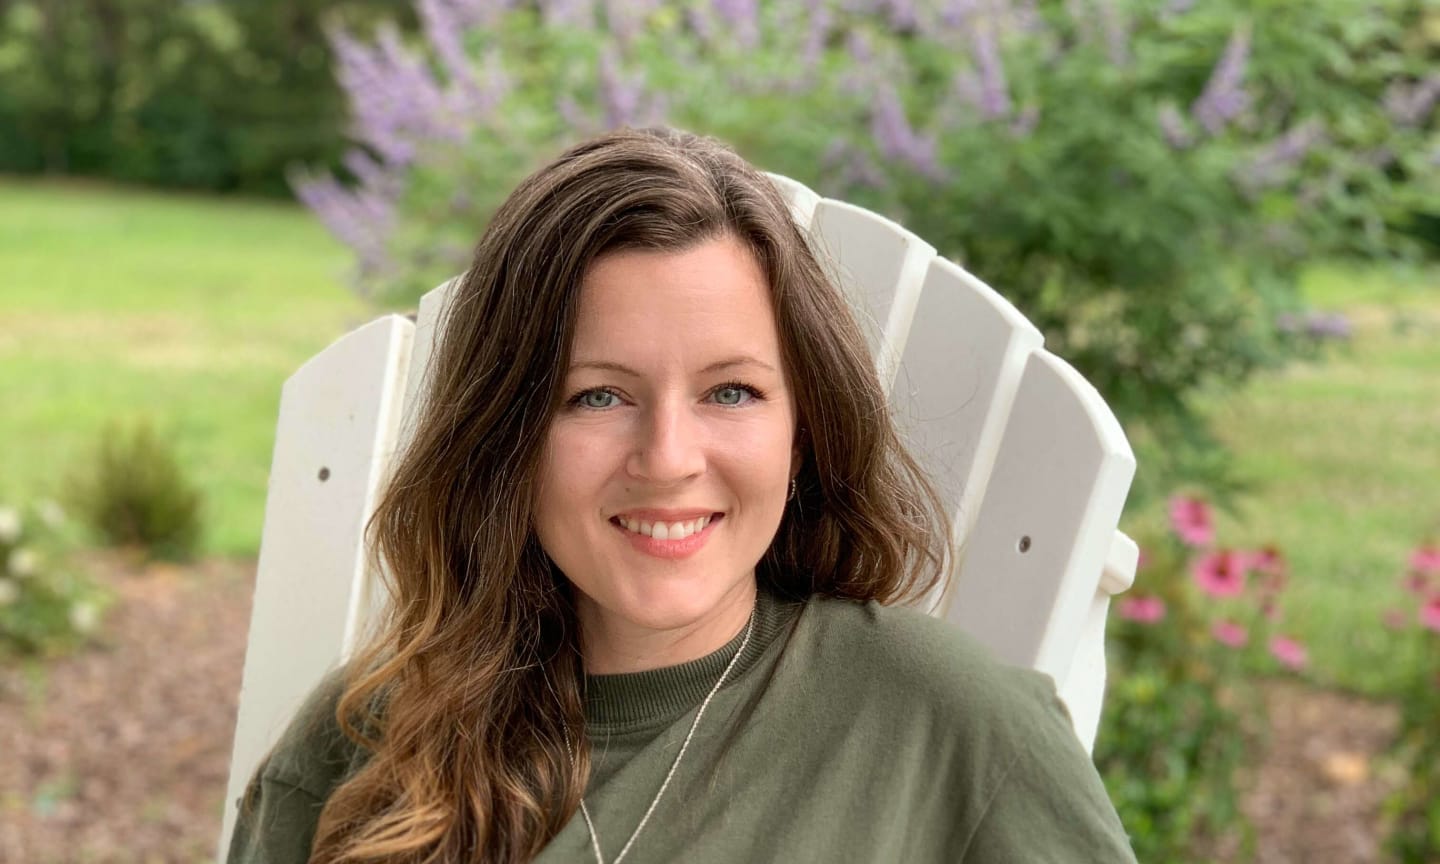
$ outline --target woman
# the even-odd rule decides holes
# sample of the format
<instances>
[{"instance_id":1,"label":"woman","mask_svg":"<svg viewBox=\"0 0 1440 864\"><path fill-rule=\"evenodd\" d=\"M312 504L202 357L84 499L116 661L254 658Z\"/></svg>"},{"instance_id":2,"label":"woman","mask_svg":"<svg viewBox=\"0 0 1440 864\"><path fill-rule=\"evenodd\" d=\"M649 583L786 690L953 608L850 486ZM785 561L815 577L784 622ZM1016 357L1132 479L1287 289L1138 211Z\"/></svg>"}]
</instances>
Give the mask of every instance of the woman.
<instances>
[{"instance_id":1,"label":"woman","mask_svg":"<svg viewBox=\"0 0 1440 864\"><path fill-rule=\"evenodd\" d=\"M522 183L495 215L443 320L426 402L370 526L375 552L386 561L393 608L376 638L316 690L250 784L229 857L237 862L972 862L1133 860L1124 833L1047 677L997 665L951 625L891 604L927 593L950 567L949 524L938 498L898 439L859 328L769 181L718 142L667 130L619 131L575 147Z\"/></svg>"}]
</instances>

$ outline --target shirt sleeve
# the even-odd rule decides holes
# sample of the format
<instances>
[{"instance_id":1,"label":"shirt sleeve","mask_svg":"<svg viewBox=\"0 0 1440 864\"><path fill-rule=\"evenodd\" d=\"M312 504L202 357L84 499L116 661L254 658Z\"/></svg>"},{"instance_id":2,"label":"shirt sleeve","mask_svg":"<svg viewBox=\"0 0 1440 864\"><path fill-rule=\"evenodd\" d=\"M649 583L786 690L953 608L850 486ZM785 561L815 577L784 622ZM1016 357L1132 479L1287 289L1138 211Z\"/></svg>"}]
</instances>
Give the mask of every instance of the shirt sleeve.
<instances>
[{"instance_id":1,"label":"shirt sleeve","mask_svg":"<svg viewBox=\"0 0 1440 864\"><path fill-rule=\"evenodd\" d=\"M308 791L279 779L266 777L262 774L252 781L242 801L226 859L227 864L305 864L309 860L323 801Z\"/></svg>"},{"instance_id":2,"label":"shirt sleeve","mask_svg":"<svg viewBox=\"0 0 1440 864\"><path fill-rule=\"evenodd\" d=\"M967 864L1020 861L1041 864L1081 862L1135 864L1136 860L1127 835L1091 759L1073 733L1068 713L1046 678L1048 706L1027 725L1027 733L994 789L966 844L961 860Z\"/></svg>"}]
</instances>

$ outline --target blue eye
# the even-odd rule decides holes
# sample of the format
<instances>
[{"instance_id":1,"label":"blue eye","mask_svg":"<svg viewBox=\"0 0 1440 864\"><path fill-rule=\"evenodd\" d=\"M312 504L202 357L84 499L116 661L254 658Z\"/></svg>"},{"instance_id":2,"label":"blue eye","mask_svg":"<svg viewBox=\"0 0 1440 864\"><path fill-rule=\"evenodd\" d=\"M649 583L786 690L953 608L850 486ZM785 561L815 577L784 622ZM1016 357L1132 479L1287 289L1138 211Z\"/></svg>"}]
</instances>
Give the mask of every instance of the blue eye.
<instances>
[{"instance_id":1,"label":"blue eye","mask_svg":"<svg viewBox=\"0 0 1440 864\"><path fill-rule=\"evenodd\" d=\"M746 388L731 386L725 386L715 391L718 403L725 405L736 405L743 404L740 400L746 393ZM720 394L734 394L734 401L725 398Z\"/></svg>"},{"instance_id":2,"label":"blue eye","mask_svg":"<svg viewBox=\"0 0 1440 864\"><path fill-rule=\"evenodd\" d=\"M740 407L753 401L765 399L765 393L757 388L739 381L732 381L721 384L713 390L712 394L716 395L720 404L732 407ZM744 395L751 397L743 401L729 401L719 395L733 393Z\"/></svg>"},{"instance_id":3,"label":"blue eye","mask_svg":"<svg viewBox=\"0 0 1440 864\"><path fill-rule=\"evenodd\" d=\"M584 407L594 409L602 409L610 407L610 404L598 404L590 397L605 397L609 399L613 399L617 396L612 392L602 389L594 389L585 391L577 395L576 399L571 401Z\"/></svg>"}]
</instances>

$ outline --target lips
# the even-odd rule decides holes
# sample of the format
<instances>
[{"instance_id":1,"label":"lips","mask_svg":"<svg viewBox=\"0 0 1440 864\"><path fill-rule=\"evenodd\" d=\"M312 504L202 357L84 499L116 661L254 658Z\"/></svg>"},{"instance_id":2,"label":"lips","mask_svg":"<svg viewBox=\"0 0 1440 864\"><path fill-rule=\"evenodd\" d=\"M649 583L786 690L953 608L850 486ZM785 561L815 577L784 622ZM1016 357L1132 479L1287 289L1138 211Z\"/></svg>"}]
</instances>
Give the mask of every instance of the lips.
<instances>
[{"instance_id":1,"label":"lips","mask_svg":"<svg viewBox=\"0 0 1440 864\"><path fill-rule=\"evenodd\" d=\"M665 525L663 540L652 535L660 533L653 523L630 523L634 527L639 527L643 530L638 532L623 524L619 515L608 520L633 549L648 556L665 559L680 559L689 557L702 549L724 518L724 513L716 513L709 517L703 516L690 523L679 523L684 527L677 540L669 536L672 523ZM642 533L646 525L652 530L651 534Z\"/></svg>"}]
</instances>

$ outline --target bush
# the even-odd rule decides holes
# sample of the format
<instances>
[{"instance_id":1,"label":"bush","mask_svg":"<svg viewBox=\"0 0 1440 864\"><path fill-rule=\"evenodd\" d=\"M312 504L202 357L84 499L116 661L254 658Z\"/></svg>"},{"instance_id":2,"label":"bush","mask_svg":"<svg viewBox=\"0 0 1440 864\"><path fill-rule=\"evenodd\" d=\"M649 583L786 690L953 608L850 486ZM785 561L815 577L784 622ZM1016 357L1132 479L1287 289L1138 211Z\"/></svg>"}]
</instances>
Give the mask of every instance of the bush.
<instances>
[{"instance_id":1,"label":"bush","mask_svg":"<svg viewBox=\"0 0 1440 864\"><path fill-rule=\"evenodd\" d=\"M96 535L107 545L139 548L152 557L184 560L194 556L201 538L202 495L182 472L171 442L160 437L149 423L141 423L128 432L112 424L100 439L91 466L71 478L68 496L73 508L82 515Z\"/></svg>"},{"instance_id":2,"label":"bush","mask_svg":"<svg viewBox=\"0 0 1440 864\"><path fill-rule=\"evenodd\" d=\"M1406 780L1389 799L1385 808L1389 823L1388 848L1401 864L1429 864L1440 859L1440 648L1440 542L1432 542L1419 546L1411 555L1404 586L1412 601L1411 608L1395 609L1388 624L1410 631L1416 656L1415 673L1401 695L1401 728L1390 755L1404 768Z\"/></svg>"},{"instance_id":3,"label":"bush","mask_svg":"<svg viewBox=\"0 0 1440 864\"><path fill-rule=\"evenodd\" d=\"M1170 534L1145 544L1135 592L1119 598L1108 643L1111 664L1110 685L1095 748L1095 759L1141 861L1172 861L1182 854L1198 856L1252 843L1253 833L1239 807L1245 769L1262 733L1250 720L1265 714L1246 673L1255 669L1301 669L1307 661L1302 645L1275 631L1281 619L1280 599L1288 580L1285 559L1276 549L1240 550L1216 547L1209 506L1199 499L1178 497L1171 501Z\"/></svg>"},{"instance_id":4,"label":"bush","mask_svg":"<svg viewBox=\"0 0 1440 864\"><path fill-rule=\"evenodd\" d=\"M11 656L52 656L78 646L95 630L111 597L67 566L62 536L66 517L55 502L44 502L33 508L25 509L0 504L0 658Z\"/></svg>"},{"instance_id":5,"label":"bush","mask_svg":"<svg viewBox=\"0 0 1440 864\"><path fill-rule=\"evenodd\" d=\"M664 122L721 137L757 164L837 197L889 214L999 289L1044 331L1048 345L1094 383L1129 430L1150 423L1166 438L1164 466L1202 465L1214 440L1194 432L1193 397L1211 385L1232 385L1288 359L1291 341L1275 325L1281 314L1300 312L1296 288L1300 262L1322 255L1416 255L1417 242L1396 227L1440 191L1426 161L1434 146L1426 51L1406 34L1422 11L1416 0L1168 4L1098 0L1020 4L813 0L804 4L680 2L475 4L458 0L417 0L419 39L387 26L372 39L338 27L331 33L338 75L354 120L344 174L296 172L296 192L354 252L359 291L401 307L467 266L475 239L501 199L524 174L568 143L608 128Z\"/></svg>"}]
</instances>

